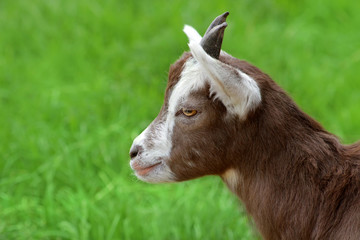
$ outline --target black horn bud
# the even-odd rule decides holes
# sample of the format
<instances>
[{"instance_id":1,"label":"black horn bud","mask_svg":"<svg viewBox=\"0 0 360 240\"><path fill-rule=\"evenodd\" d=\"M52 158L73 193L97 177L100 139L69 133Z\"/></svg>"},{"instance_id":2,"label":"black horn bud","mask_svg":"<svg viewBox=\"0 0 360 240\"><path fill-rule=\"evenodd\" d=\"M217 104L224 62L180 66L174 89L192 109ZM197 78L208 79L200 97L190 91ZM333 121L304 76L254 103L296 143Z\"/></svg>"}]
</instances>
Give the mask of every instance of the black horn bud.
<instances>
[{"instance_id":1,"label":"black horn bud","mask_svg":"<svg viewBox=\"0 0 360 240\"><path fill-rule=\"evenodd\" d=\"M225 13L215 18L213 22L211 23L203 37L200 43L206 53L213 57L213 58L218 59L220 54L223 37L225 28L227 27L226 18L229 14L229 12L225 12Z\"/></svg>"}]
</instances>

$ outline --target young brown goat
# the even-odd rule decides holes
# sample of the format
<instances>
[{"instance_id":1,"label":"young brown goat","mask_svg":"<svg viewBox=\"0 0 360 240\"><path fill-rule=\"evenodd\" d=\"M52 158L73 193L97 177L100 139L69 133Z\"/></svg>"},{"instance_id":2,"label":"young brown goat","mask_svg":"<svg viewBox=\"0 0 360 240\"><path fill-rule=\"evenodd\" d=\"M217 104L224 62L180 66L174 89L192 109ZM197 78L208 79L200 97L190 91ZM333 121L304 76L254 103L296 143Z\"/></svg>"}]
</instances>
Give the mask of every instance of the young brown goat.
<instances>
[{"instance_id":1,"label":"young brown goat","mask_svg":"<svg viewBox=\"0 0 360 240\"><path fill-rule=\"evenodd\" d=\"M248 213L252 216L257 227L264 239L290 239L347 239L360 240L360 143L347 146L342 145L336 137L322 128L320 124L299 109L291 99L271 78L249 63L235 58L220 50L228 12L215 19L206 32L203 38L191 27L185 26L184 31L189 36L191 53L185 53L170 69L164 104L159 114L144 132L135 139L130 151L131 160L130 165L139 179L149 182L170 182L187 180L207 175L219 175L231 190L245 205Z\"/></svg>"}]
</instances>

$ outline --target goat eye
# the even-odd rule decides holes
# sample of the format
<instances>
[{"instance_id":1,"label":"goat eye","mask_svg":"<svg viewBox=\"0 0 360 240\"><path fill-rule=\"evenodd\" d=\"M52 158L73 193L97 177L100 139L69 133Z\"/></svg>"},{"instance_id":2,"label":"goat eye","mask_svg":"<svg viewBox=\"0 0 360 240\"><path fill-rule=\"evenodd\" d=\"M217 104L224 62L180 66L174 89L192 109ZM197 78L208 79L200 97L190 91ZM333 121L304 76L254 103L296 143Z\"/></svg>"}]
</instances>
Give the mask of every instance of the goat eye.
<instances>
[{"instance_id":1,"label":"goat eye","mask_svg":"<svg viewBox=\"0 0 360 240\"><path fill-rule=\"evenodd\" d=\"M197 114L197 110L189 109L182 109L182 112L185 116L190 117L191 117Z\"/></svg>"}]
</instances>

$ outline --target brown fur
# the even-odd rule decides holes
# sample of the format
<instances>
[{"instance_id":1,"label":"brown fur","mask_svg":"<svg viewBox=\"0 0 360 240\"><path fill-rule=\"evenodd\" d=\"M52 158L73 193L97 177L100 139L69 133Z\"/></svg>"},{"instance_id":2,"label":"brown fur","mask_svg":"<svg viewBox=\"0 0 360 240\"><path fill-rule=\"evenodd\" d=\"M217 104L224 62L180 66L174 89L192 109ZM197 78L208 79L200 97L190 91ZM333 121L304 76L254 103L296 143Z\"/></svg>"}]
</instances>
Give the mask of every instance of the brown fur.
<instances>
[{"instance_id":1,"label":"brown fur","mask_svg":"<svg viewBox=\"0 0 360 240\"><path fill-rule=\"evenodd\" d=\"M247 62L222 54L219 60L239 69L255 79L261 90L262 102L256 110L250 113L244 122L235 117L228 118L223 104L209 95L209 86L194 93L182 104L198 109L200 113L194 119L180 116L176 119L172 142L173 146L169 164L170 168L175 174L177 181L182 181L206 175L217 175L222 176L230 169L237 171L235 187L224 179L245 205L248 213L252 216L257 227L264 239L360 239L360 143L347 146L342 145L336 137L323 129L321 125L299 109L287 94L267 75ZM164 106L159 116L163 115L167 107L167 101L175 84L179 79L184 64L191 54L186 52L170 69L168 86L166 90Z\"/></svg>"}]
</instances>

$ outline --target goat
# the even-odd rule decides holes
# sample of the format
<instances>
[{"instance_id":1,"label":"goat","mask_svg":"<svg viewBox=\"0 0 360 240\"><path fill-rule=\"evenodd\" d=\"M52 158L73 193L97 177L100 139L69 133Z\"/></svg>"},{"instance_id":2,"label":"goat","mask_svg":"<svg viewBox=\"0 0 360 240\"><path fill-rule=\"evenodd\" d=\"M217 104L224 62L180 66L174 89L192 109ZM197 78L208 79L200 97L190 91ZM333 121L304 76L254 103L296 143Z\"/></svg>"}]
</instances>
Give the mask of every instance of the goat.
<instances>
[{"instance_id":1,"label":"goat","mask_svg":"<svg viewBox=\"0 0 360 240\"><path fill-rule=\"evenodd\" d=\"M245 206L247 212L252 218L256 227L263 238L268 240L291 239L360 239L360 142L350 145L342 145L336 136L328 132L317 122L301 110L293 101L267 74L245 61L239 60L221 50L224 31L227 26L226 20L227 12L214 19L203 37L192 27L185 25L184 30L189 39L190 52L186 52L170 67L164 103L157 117L134 141L130 151L130 166L140 180L153 183L185 181L207 175L218 175Z\"/></svg>"}]
</instances>

